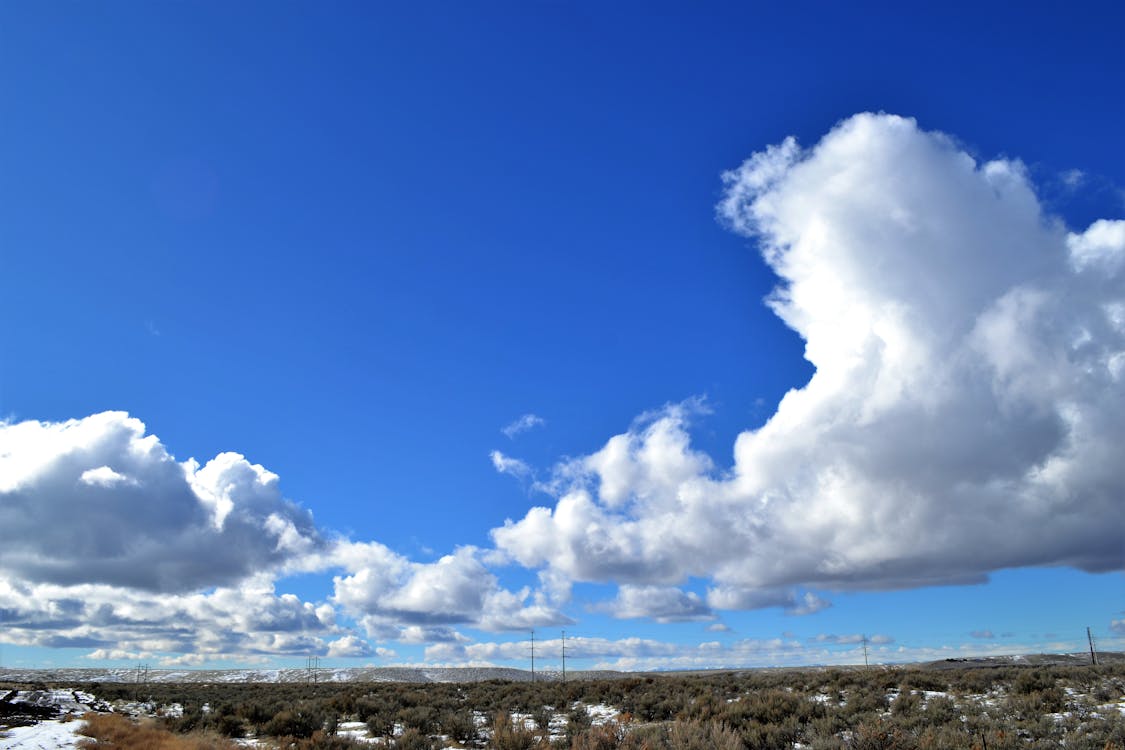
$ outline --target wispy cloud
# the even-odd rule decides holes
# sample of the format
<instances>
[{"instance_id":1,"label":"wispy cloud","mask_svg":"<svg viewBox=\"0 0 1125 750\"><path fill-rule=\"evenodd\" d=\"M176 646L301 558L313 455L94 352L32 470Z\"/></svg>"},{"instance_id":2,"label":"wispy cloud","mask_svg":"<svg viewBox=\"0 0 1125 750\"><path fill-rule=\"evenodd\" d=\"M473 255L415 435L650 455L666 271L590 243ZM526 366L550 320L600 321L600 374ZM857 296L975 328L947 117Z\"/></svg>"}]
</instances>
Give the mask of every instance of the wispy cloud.
<instances>
[{"instance_id":1,"label":"wispy cloud","mask_svg":"<svg viewBox=\"0 0 1125 750\"><path fill-rule=\"evenodd\" d=\"M1082 170L1074 168L1063 172L1060 177L1064 185L1071 189L1077 188L1086 180L1086 175Z\"/></svg>"},{"instance_id":2,"label":"wispy cloud","mask_svg":"<svg viewBox=\"0 0 1125 750\"><path fill-rule=\"evenodd\" d=\"M812 592L805 592L804 594L796 598L793 604L786 609L787 614L798 616L803 616L813 614L832 606L831 602L823 598Z\"/></svg>"},{"instance_id":3,"label":"wispy cloud","mask_svg":"<svg viewBox=\"0 0 1125 750\"><path fill-rule=\"evenodd\" d=\"M528 464L521 460L508 456L497 450L490 451L490 459L495 470L500 473L510 475L524 481L533 475L533 470Z\"/></svg>"},{"instance_id":4,"label":"wispy cloud","mask_svg":"<svg viewBox=\"0 0 1125 750\"><path fill-rule=\"evenodd\" d=\"M839 645L856 644L862 644L865 642L872 645L885 645L895 642L893 637L883 634L875 634L869 637L862 634L820 634L810 639L810 642Z\"/></svg>"},{"instance_id":5,"label":"wispy cloud","mask_svg":"<svg viewBox=\"0 0 1125 750\"><path fill-rule=\"evenodd\" d=\"M546 425L546 421L541 417L532 413L527 413L502 428L501 432L506 435L509 439L513 439L518 435L538 427L542 427Z\"/></svg>"}]
</instances>

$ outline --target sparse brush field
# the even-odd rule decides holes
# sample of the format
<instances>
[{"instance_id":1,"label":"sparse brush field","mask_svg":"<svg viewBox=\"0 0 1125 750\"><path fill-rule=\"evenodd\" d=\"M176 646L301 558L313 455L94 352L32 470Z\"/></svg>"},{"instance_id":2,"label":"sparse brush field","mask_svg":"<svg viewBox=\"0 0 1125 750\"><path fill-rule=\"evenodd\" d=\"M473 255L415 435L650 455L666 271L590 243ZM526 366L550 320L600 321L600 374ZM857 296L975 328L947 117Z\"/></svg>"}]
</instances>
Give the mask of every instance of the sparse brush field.
<instances>
[{"instance_id":1,"label":"sparse brush field","mask_svg":"<svg viewBox=\"0 0 1125 750\"><path fill-rule=\"evenodd\" d=\"M1027 749L1125 750L1125 665L1097 667L1017 667L928 671L906 668L765 671L651 676L571 682L489 682L450 684L358 683L286 684L152 684L102 683L83 687L114 708L114 715L87 714L84 747L177 749L253 747L303 750L383 747L410 750L447 747L522 750L553 747L580 750L778 750L791 748L868 750Z\"/></svg>"}]
</instances>

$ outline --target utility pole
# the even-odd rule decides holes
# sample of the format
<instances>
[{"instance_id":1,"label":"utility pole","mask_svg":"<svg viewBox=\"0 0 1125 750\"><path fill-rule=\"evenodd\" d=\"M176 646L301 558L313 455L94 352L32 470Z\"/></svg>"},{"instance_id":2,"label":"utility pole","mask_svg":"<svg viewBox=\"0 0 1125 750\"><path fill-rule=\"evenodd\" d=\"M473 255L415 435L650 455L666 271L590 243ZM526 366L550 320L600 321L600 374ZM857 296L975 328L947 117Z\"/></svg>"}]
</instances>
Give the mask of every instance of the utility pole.
<instances>
[{"instance_id":1,"label":"utility pole","mask_svg":"<svg viewBox=\"0 0 1125 750\"><path fill-rule=\"evenodd\" d=\"M565 630L562 630L561 652L562 660L562 681L565 682L566 678L566 670L565 666L566 652L566 641L565 643L566 634Z\"/></svg>"},{"instance_id":2,"label":"utility pole","mask_svg":"<svg viewBox=\"0 0 1125 750\"><path fill-rule=\"evenodd\" d=\"M530 654L531 652L531 681L535 682L535 638L534 629L531 629Z\"/></svg>"},{"instance_id":3,"label":"utility pole","mask_svg":"<svg viewBox=\"0 0 1125 750\"><path fill-rule=\"evenodd\" d=\"M137 701L142 699L141 686L146 686L149 678L149 665L147 664L138 663L137 667L136 684L135 693Z\"/></svg>"},{"instance_id":4,"label":"utility pole","mask_svg":"<svg viewBox=\"0 0 1125 750\"><path fill-rule=\"evenodd\" d=\"M862 638L864 657L865 669L869 669L868 654L868 637L864 634Z\"/></svg>"},{"instance_id":5,"label":"utility pole","mask_svg":"<svg viewBox=\"0 0 1125 750\"><path fill-rule=\"evenodd\" d=\"M315 684L318 680L319 660L319 656L309 656L306 661L307 679L307 683Z\"/></svg>"},{"instance_id":6,"label":"utility pole","mask_svg":"<svg viewBox=\"0 0 1125 750\"><path fill-rule=\"evenodd\" d=\"M1086 629L1088 638L1091 660L1092 665L1096 666L1098 664L1096 651L1091 631L1088 625Z\"/></svg>"}]
</instances>

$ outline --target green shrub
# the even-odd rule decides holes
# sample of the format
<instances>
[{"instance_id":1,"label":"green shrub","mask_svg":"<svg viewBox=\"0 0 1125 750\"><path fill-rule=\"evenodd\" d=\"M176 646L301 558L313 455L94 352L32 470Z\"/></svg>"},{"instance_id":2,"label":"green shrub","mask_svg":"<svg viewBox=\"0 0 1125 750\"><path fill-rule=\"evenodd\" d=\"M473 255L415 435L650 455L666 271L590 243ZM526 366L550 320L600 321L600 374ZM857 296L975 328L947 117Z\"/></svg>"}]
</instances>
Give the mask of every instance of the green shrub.
<instances>
[{"instance_id":1,"label":"green shrub","mask_svg":"<svg viewBox=\"0 0 1125 750\"><path fill-rule=\"evenodd\" d=\"M435 709L427 705L413 705L398 711L397 720L406 728L413 728L424 734L430 734L436 731L438 727L438 715Z\"/></svg>"},{"instance_id":2,"label":"green shrub","mask_svg":"<svg viewBox=\"0 0 1125 750\"><path fill-rule=\"evenodd\" d=\"M953 723L960 723L960 714L954 701L946 696L933 696L926 702L923 713L928 725L935 726Z\"/></svg>"},{"instance_id":3,"label":"green shrub","mask_svg":"<svg viewBox=\"0 0 1125 750\"><path fill-rule=\"evenodd\" d=\"M534 707L531 711L531 717L540 731L545 735L549 733L549 725L554 712L546 705Z\"/></svg>"},{"instance_id":4,"label":"green shrub","mask_svg":"<svg viewBox=\"0 0 1125 750\"><path fill-rule=\"evenodd\" d=\"M316 730L309 738L300 740L289 746L293 750L357 750L361 747L365 750L371 746L346 737L336 736L321 730Z\"/></svg>"},{"instance_id":5,"label":"green shrub","mask_svg":"<svg viewBox=\"0 0 1125 750\"><path fill-rule=\"evenodd\" d=\"M891 710L893 714L902 716L915 714L921 710L923 701L921 695L912 691L908 688L904 688L891 703Z\"/></svg>"},{"instance_id":6,"label":"green shrub","mask_svg":"<svg viewBox=\"0 0 1125 750\"><path fill-rule=\"evenodd\" d=\"M522 722L517 725L507 712L499 712L495 715L492 725L492 738L489 746L498 750L529 750L537 744L535 735L522 726Z\"/></svg>"},{"instance_id":7,"label":"green shrub","mask_svg":"<svg viewBox=\"0 0 1125 750\"><path fill-rule=\"evenodd\" d=\"M245 730L242 719L234 713L223 712L210 716L206 722L206 727L225 737L234 738L242 738L245 734Z\"/></svg>"},{"instance_id":8,"label":"green shrub","mask_svg":"<svg viewBox=\"0 0 1125 750\"><path fill-rule=\"evenodd\" d=\"M467 708L459 708L454 710L446 712L439 717L438 722L440 731L462 744L468 744L477 739L478 731L472 712Z\"/></svg>"},{"instance_id":9,"label":"green shrub","mask_svg":"<svg viewBox=\"0 0 1125 750\"><path fill-rule=\"evenodd\" d=\"M914 737L889 723L880 721L860 724L846 741L845 746L848 750L913 750L918 746Z\"/></svg>"},{"instance_id":10,"label":"green shrub","mask_svg":"<svg viewBox=\"0 0 1125 750\"><path fill-rule=\"evenodd\" d=\"M434 750L435 744L431 738L413 728L408 728L398 737L393 742L391 746L394 750Z\"/></svg>"},{"instance_id":11,"label":"green shrub","mask_svg":"<svg viewBox=\"0 0 1125 750\"><path fill-rule=\"evenodd\" d=\"M1056 687L1056 680L1052 674L1042 669L1030 669L1020 673L1012 683L1012 693L1027 695Z\"/></svg>"},{"instance_id":12,"label":"green shrub","mask_svg":"<svg viewBox=\"0 0 1125 750\"><path fill-rule=\"evenodd\" d=\"M745 750L746 746L738 734L716 722L701 723L697 722L673 722L669 727L667 737L668 747L672 750Z\"/></svg>"},{"instance_id":13,"label":"green shrub","mask_svg":"<svg viewBox=\"0 0 1125 750\"><path fill-rule=\"evenodd\" d=\"M578 733L571 741L570 746L571 750L615 750L619 748L625 735L624 731L617 723L608 723L600 726L592 726Z\"/></svg>"},{"instance_id":14,"label":"green shrub","mask_svg":"<svg viewBox=\"0 0 1125 750\"><path fill-rule=\"evenodd\" d=\"M569 711L566 729L566 736L568 741L572 742L580 734L584 732L591 727L592 721L588 712L583 704L578 703Z\"/></svg>"},{"instance_id":15,"label":"green shrub","mask_svg":"<svg viewBox=\"0 0 1125 750\"><path fill-rule=\"evenodd\" d=\"M282 710L266 723L263 730L266 734L277 737L309 738L315 732L323 728L325 721L324 715L310 706L300 706L293 709Z\"/></svg>"}]
</instances>

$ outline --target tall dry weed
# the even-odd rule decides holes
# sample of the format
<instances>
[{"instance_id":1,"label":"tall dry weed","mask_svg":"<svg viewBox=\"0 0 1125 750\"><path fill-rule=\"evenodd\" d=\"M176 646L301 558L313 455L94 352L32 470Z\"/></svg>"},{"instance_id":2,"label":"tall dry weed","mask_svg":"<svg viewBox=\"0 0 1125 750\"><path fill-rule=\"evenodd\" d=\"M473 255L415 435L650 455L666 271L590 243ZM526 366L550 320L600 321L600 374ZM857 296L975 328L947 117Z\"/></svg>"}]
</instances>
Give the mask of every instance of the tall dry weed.
<instances>
[{"instance_id":1,"label":"tall dry weed","mask_svg":"<svg viewBox=\"0 0 1125 750\"><path fill-rule=\"evenodd\" d=\"M83 725L77 732L87 738L79 741L79 747L88 750L102 750L128 748L132 750L236 750L237 746L222 737L200 734L176 735L151 723L138 724L127 718L117 714L87 714L83 719Z\"/></svg>"}]
</instances>

